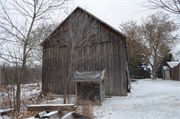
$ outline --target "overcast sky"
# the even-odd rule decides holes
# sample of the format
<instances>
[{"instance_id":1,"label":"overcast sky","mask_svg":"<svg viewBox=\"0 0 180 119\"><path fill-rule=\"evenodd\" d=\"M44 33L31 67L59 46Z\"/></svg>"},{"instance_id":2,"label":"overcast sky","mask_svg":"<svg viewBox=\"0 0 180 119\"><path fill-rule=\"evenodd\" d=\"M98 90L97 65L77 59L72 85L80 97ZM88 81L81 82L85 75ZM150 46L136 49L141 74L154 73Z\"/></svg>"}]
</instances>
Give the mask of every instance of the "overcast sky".
<instances>
[{"instance_id":1,"label":"overcast sky","mask_svg":"<svg viewBox=\"0 0 180 119\"><path fill-rule=\"evenodd\" d=\"M152 10L151 12L146 10L142 7L136 4L137 3L140 1L142 2L143 0L133 0L133 3L132 0L75 0L75 5L77 5L85 9L91 13L107 23L112 26L118 29L119 24L123 22L125 22L129 20L135 20L140 21L141 17L146 16L152 13Z\"/></svg>"},{"instance_id":2,"label":"overcast sky","mask_svg":"<svg viewBox=\"0 0 180 119\"><path fill-rule=\"evenodd\" d=\"M142 17L145 17L158 11L153 11L145 10L147 9L137 4L147 0L75 0L74 4L75 6L79 6L85 9L108 24L112 26L118 30L119 30L119 24L123 22L127 22L129 20L136 20L139 22L140 22ZM173 49L177 50L175 49L180 49L180 45Z\"/></svg>"}]
</instances>

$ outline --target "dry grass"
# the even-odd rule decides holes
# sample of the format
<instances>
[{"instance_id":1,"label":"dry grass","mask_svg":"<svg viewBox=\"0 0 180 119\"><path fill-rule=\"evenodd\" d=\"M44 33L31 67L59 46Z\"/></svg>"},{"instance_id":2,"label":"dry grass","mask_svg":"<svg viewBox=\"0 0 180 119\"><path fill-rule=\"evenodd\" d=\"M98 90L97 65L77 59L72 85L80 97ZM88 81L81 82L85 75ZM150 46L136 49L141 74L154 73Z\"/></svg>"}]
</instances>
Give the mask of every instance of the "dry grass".
<instances>
[{"instance_id":1,"label":"dry grass","mask_svg":"<svg viewBox=\"0 0 180 119\"><path fill-rule=\"evenodd\" d=\"M47 103L52 104L56 104L57 102L53 100L52 99L57 96L51 94L51 93L45 95L41 93L42 94L36 93L38 94L32 94L28 96L30 98L27 98L26 94L22 95L21 100L21 115L23 115L23 118L27 118L35 116L35 115L40 112L37 111L27 111L27 104L40 104L44 102ZM14 101L12 97L13 97L12 92L14 88L15 87L11 87L5 86L3 88L5 93L1 93L1 100L2 98L3 100L0 104L1 107L14 107ZM93 118L94 117L93 112L93 103L92 103L89 101L83 101L83 103L79 106L77 108L76 112L80 113L81 114L86 115ZM29 91L33 89L39 89L40 87L40 85L31 85L25 86L25 85L21 87L25 89L24 91ZM12 114L11 112L11 118L18 117L18 116L14 111ZM70 95L68 98L69 99L73 98L74 97ZM63 102L59 102L57 103L61 103ZM63 97L62 95L61 99ZM3 97L2 94L4 95Z\"/></svg>"},{"instance_id":2,"label":"dry grass","mask_svg":"<svg viewBox=\"0 0 180 119\"><path fill-rule=\"evenodd\" d=\"M37 97L37 100L32 101L31 100L32 104L37 104L38 103L39 104L45 101L46 100L53 98L51 95L52 94L47 94L45 95L41 93L42 94L37 95L38 99ZM41 112L42 111L29 111L25 110L23 114L23 118L26 118L33 117L37 114ZM24 100L24 105L28 103L30 102L28 101L25 102ZM54 102L50 102L48 101L49 104L54 104Z\"/></svg>"},{"instance_id":3,"label":"dry grass","mask_svg":"<svg viewBox=\"0 0 180 119\"><path fill-rule=\"evenodd\" d=\"M11 107L14 102L12 99L12 94L10 93L1 93L1 100L0 107Z\"/></svg>"},{"instance_id":4,"label":"dry grass","mask_svg":"<svg viewBox=\"0 0 180 119\"><path fill-rule=\"evenodd\" d=\"M32 117L41 112L39 111L28 111L26 109L23 115L23 118L27 118Z\"/></svg>"},{"instance_id":5,"label":"dry grass","mask_svg":"<svg viewBox=\"0 0 180 119\"><path fill-rule=\"evenodd\" d=\"M21 85L22 90L23 88L24 93L21 97L21 108L20 113L21 113L20 115L24 115L26 117L31 117L38 113L36 112L30 112L26 111L27 105L28 104L36 104L42 101L42 98L38 98L36 97L40 97L38 91L37 93L33 93L27 96L26 93L26 91L30 92L31 90L36 89L40 89L40 85L38 84L36 85ZM16 92L15 93L15 89L14 85L4 85L1 87L0 100L1 100L0 103L0 107L3 108L14 108L15 110L14 105L14 101L16 98L14 96ZM19 115L15 113L15 111L13 111L10 115L9 117L12 118L22 118L18 116Z\"/></svg>"}]
</instances>

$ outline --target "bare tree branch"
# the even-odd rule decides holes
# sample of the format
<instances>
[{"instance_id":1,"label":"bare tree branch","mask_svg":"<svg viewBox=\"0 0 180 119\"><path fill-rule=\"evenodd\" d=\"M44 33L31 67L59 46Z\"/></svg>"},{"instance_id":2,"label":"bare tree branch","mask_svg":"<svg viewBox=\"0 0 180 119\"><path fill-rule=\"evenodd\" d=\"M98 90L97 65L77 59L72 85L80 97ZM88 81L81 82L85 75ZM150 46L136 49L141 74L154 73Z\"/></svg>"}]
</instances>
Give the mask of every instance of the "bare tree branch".
<instances>
[{"instance_id":1,"label":"bare tree branch","mask_svg":"<svg viewBox=\"0 0 180 119\"><path fill-rule=\"evenodd\" d=\"M178 0L148 0L148 2L141 4L143 6L148 8L149 9L161 9L177 15L180 15L180 1Z\"/></svg>"},{"instance_id":2,"label":"bare tree branch","mask_svg":"<svg viewBox=\"0 0 180 119\"><path fill-rule=\"evenodd\" d=\"M32 36L32 32L34 28L35 30L36 25L41 22L45 18L48 16L52 15L52 13L56 11L60 11L59 7L63 5L68 0L15 0L10 0L6 1L0 0L0 6L1 10L0 19L1 19L0 32L3 36L0 36L0 40L6 45L3 46L7 45L6 49L4 53L1 53L1 57L5 60L10 60L10 62L17 60L22 63L21 64L20 73L18 74L17 81L17 107L15 108L18 113L19 113L20 107L20 84L25 67L27 63L27 61L32 61L32 51L33 49L37 39L33 39ZM12 49L7 46L12 46L17 48L13 49Z\"/></svg>"}]
</instances>

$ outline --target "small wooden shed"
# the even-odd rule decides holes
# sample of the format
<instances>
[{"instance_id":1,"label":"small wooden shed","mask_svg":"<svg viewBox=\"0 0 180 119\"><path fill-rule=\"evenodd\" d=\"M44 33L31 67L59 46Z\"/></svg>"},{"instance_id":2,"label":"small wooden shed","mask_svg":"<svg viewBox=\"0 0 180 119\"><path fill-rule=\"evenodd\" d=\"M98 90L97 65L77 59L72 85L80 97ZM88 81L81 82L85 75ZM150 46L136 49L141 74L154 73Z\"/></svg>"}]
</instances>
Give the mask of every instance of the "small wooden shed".
<instances>
[{"instance_id":1,"label":"small wooden shed","mask_svg":"<svg viewBox=\"0 0 180 119\"><path fill-rule=\"evenodd\" d=\"M75 82L76 82L76 90L77 100L77 104L81 104L81 102L86 101L90 101L94 104L97 105L101 105L105 100L105 88L104 79L107 80L106 70L99 70L97 71L88 71L82 72L76 71L73 77L72 76L72 81Z\"/></svg>"}]
</instances>

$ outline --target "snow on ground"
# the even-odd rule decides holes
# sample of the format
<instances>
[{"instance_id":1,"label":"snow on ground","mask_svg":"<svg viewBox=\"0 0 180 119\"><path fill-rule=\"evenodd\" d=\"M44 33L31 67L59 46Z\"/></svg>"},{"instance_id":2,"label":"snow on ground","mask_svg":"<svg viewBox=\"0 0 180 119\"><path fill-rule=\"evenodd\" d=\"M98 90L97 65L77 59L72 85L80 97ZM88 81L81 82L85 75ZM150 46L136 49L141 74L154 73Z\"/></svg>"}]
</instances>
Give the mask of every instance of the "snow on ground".
<instances>
[{"instance_id":1,"label":"snow on ground","mask_svg":"<svg viewBox=\"0 0 180 119\"><path fill-rule=\"evenodd\" d=\"M22 88L21 91L21 98L26 99L32 98L36 99L38 95L39 95L41 91L41 86L43 85L39 84L40 85L34 84L22 84L21 87Z\"/></svg>"},{"instance_id":2,"label":"snow on ground","mask_svg":"<svg viewBox=\"0 0 180 119\"><path fill-rule=\"evenodd\" d=\"M35 84L21 84L21 98L22 102L24 100L30 99L34 99L34 100L38 98L36 97L40 94L41 90L41 85L42 87L41 82L38 86L35 82ZM8 100L14 101L13 100L13 91L14 89L12 88L15 88L14 95L15 97L16 93L16 86L12 85L8 85L6 88L8 89L2 89L2 92L0 92L0 103L3 103L4 99L2 98L8 98L8 96L9 94L9 98L12 98Z\"/></svg>"},{"instance_id":3,"label":"snow on ground","mask_svg":"<svg viewBox=\"0 0 180 119\"><path fill-rule=\"evenodd\" d=\"M131 87L131 93L128 93L128 96L123 97L121 96L113 96L110 98L106 98L106 101L101 105L103 106L94 106L94 114L96 119L180 119L180 81L165 80L157 79L159 80L146 79L142 79L140 80L135 81L137 82L132 82ZM21 96L26 98L24 99L26 99L34 97L33 95L39 93L41 88L41 85L37 87L32 86L30 84L22 86L22 89ZM63 99L61 98L57 98L54 100L48 100L43 103L47 103L54 104L59 104L63 103ZM69 104L70 103L75 103L75 97L72 97L68 99ZM3 116L7 119L9 117Z\"/></svg>"},{"instance_id":4,"label":"snow on ground","mask_svg":"<svg viewBox=\"0 0 180 119\"><path fill-rule=\"evenodd\" d=\"M36 83L34 84L21 84L21 115L23 115L23 112L26 108L26 104L36 103L37 98L41 91L41 86L42 86L40 82L40 84L36 84ZM6 87L2 88L2 92L0 92L0 112L2 112L8 109L2 109L5 108L10 107L10 104L13 108L13 105L14 99L16 95L16 85L14 88L14 85L7 85ZM9 119L12 117L7 116L3 116L3 119ZM0 119L2 119L2 117L0 114ZM14 94L13 92L14 90Z\"/></svg>"},{"instance_id":5,"label":"snow on ground","mask_svg":"<svg viewBox=\"0 0 180 119\"><path fill-rule=\"evenodd\" d=\"M157 79L159 80L145 79L141 79L143 80L139 80L136 82L132 82L131 88L131 93L128 93L128 96L124 97L117 96L113 96L110 98L106 98L106 100L102 106L95 106L94 109L95 115L97 119L180 119L180 82L178 81L165 80Z\"/></svg>"}]
</instances>

